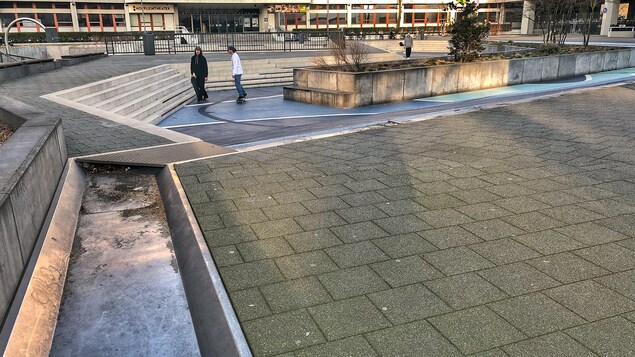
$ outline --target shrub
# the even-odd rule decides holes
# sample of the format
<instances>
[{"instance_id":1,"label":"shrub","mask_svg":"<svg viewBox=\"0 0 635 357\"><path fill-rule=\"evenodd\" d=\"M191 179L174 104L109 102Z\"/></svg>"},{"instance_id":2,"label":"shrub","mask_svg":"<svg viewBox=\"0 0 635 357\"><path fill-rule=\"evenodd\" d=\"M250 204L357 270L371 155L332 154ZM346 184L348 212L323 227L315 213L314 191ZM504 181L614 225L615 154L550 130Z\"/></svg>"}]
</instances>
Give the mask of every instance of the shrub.
<instances>
[{"instance_id":1,"label":"shrub","mask_svg":"<svg viewBox=\"0 0 635 357\"><path fill-rule=\"evenodd\" d=\"M464 62L470 62L480 58L480 53L484 50L483 41L487 36L489 28L479 20L477 15L479 8L478 3L468 0L460 0L455 3L448 4L448 7L453 10L457 10L457 20L451 26L450 33L452 37L450 41L450 55L454 56L455 61Z\"/></svg>"}]
</instances>

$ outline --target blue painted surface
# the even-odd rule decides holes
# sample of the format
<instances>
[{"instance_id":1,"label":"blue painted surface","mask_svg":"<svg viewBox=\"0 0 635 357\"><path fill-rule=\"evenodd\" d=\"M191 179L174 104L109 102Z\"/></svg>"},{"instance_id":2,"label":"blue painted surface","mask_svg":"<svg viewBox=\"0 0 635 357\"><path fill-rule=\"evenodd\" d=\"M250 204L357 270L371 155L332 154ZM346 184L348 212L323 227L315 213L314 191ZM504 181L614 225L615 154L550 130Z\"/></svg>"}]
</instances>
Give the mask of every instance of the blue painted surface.
<instances>
[{"instance_id":1,"label":"blue painted surface","mask_svg":"<svg viewBox=\"0 0 635 357\"><path fill-rule=\"evenodd\" d=\"M424 98L406 102L383 104L351 109L341 109L283 100L281 88L270 89L258 97L259 90L251 90L256 94L256 98L248 98L247 105L236 105L234 98L234 93L227 94L217 93L217 98L211 98L215 103L185 107L164 120L157 125L174 129L199 126L203 128L232 123L263 122L281 120L298 120L335 118L339 117L346 118L358 117L367 120L374 115L400 112L479 99L496 99L525 94L536 94L557 90L566 90L604 84L627 79L635 76L635 68L627 68L557 81L503 87Z\"/></svg>"}]
</instances>

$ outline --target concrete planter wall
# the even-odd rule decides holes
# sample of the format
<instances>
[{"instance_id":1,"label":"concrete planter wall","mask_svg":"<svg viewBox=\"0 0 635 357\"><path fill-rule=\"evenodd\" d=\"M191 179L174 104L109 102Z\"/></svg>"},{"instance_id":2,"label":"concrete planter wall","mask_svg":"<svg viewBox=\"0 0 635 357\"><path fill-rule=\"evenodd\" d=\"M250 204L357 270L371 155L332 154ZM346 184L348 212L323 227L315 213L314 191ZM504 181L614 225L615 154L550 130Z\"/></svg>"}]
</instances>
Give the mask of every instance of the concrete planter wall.
<instances>
[{"instance_id":1,"label":"concrete planter wall","mask_svg":"<svg viewBox=\"0 0 635 357\"><path fill-rule=\"evenodd\" d=\"M341 72L313 69L294 69L294 86L284 87L284 99L341 108L350 108L392 102L404 101L418 98L511 85L569 78L575 76L635 66L635 49L620 50L503 60L461 64L454 64L369 72Z\"/></svg>"},{"instance_id":2,"label":"concrete planter wall","mask_svg":"<svg viewBox=\"0 0 635 357\"><path fill-rule=\"evenodd\" d=\"M66 148L62 131L61 120L6 97L0 97L0 120L18 129L0 148L0 282L0 324L2 323L28 261L35 246L37 238L46 216L67 158Z\"/></svg>"}]
</instances>

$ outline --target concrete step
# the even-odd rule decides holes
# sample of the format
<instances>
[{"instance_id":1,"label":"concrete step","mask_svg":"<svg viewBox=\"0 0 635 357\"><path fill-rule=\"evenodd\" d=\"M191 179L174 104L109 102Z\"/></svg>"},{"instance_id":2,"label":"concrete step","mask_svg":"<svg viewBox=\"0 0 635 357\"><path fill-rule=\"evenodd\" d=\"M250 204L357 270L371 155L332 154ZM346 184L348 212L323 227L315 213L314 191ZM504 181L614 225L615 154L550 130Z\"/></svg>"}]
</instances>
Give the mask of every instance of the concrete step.
<instances>
[{"instance_id":1,"label":"concrete step","mask_svg":"<svg viewBox=\"0 0 635 357\"><path fill-rule=\"evenodd\" d=\"M190 82L186 80L175 82L156 91L147 94L132 100L118 107L112 108L110 111L123 116L127 116L131 113L136 111L146 106L153 106L160 99L170 94L179 93L186 87L192 86Z\"/></svg>"},{"instance_id":2,"label":"concrete step","mask_svg":"<svg viewBox=\"0 0 635 357\"><path fill-rule=\"evenodd\" d=\"M169 69L169 65L163 65L154 67L116 77L90 84L69 89L61 92L57 95L63 98L76 101L76 98L80 97L109 88L141 78L143 78Z\"/></svg>"},{"instance_id":3,"label":"concrete step","mask_svg":"<svg viewBox=\"0 0 635 357\"><path fill-rule=\"evenodd\" d=\"M122 89L117 89L120 87L113 88L113 92L118 94L106 100L94 104L95 107L108 111L109 110L119 106L128 102L133 98L137 98L151 92L159 90L170 84L183 79L181 74L175 71L171 71L171 72L161 76L155 75L146 78L146 81L141 82L137 85L130 88ZM144 82L150 82L147 84Z\"/></svg>"},{"instance_id":4,"label":"concrete step","mask_svg":"<svg viewBox=\"0 0 635 357\"><path fill-rule=\"evenodd\" d=\"M293 85L293 79L286 81L264 82L248 84L244 84L243 87L248 89L253 88L271 87L284 86ZM223 84L216 85L212 87L205 87L209 91L215 91L236 90L234 85L232 81L231 83Z\"/></svg>"},{"instance_id":5,"label":"concrete step","mask_svg":"<svg viewBox=\"0 0 635 357\"><path fill-rule=\"evenodd\" d=\"M191 101L194 95L191 87L183 87L181 91L168 94L157 100L154 105L143 107L129 114L130 118L153 124L159 121L172 112L180 108L184 104L186 104Z\"/></svg>"},{"instance_id":6,"label":"concrete step","mask_svg":"<svg viewBox=\"0 0 635 357\"><path fill-rule=\"evenodd\" d=\"M149 85L155 82L157 78L164 78L164 77L177 74L177 72L169 68L164 69L166 70L116 85L94 92L89 93L74 100L77 102L88 105L94 105L97 103L103 102L111 98L116 97L131 90Z\"/></svg>"}]
</instances>

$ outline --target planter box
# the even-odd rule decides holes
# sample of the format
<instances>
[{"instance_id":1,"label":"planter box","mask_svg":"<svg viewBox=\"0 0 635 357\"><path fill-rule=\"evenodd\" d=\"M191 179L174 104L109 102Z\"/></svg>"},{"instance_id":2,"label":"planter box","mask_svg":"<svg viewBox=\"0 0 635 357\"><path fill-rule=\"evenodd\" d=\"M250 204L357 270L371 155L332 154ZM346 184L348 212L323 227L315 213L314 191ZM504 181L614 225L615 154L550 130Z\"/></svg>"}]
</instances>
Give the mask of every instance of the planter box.
<instances>
[{"instance_id":1,"label":"planter box","mask_svg":"<svg viewBox=\"0 0 635 357\"><path fill-rule=\"evenodd\" d=\"M512 85L570 78L575 76L635 66L635 49L625 49L608 51L502 60L397 69L369 72L340 72L307 68L294 70L294 86L284 87L284 99L341 108L351 108L384 103L404 101L433 96Z\"/></svg>"}]
</instances>

